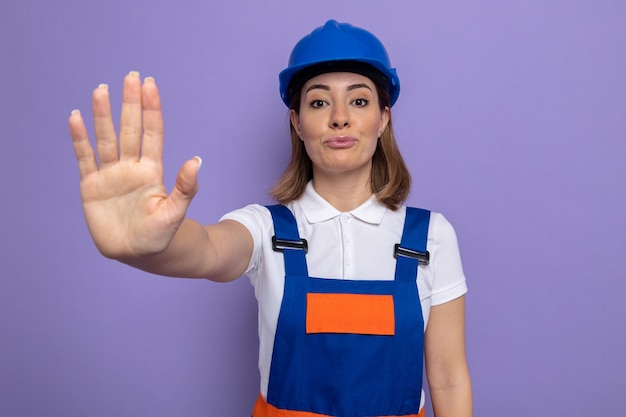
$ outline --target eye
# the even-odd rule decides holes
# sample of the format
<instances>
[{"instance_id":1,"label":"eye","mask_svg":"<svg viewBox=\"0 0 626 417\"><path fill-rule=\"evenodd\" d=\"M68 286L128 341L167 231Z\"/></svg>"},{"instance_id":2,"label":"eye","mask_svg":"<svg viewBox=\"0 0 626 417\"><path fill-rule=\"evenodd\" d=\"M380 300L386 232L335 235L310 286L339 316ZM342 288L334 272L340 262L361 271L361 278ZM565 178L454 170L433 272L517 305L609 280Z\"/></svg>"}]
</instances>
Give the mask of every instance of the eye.
<instances>
[{"instance_id":1,"label":"eye","mask_svg":"<svg viewBox=\"0 0 626 417\"><path fill-rule=\"evenodd\" d=\"M310 106L313 108L320 108L326 105L325 101L324 101L320 99L315 99L310 102Z\"/></svg>"},{"instance_id":2,"label":"eye","mask_svg":"<svg viewBox=\"0 0 626 417\"><path fill-rule=\"evenodd\" d=\"M366 107L369 102L369 100L362 98L358 98L353 101L353 104L358 107Z\"/></svg>"}]
</instances>

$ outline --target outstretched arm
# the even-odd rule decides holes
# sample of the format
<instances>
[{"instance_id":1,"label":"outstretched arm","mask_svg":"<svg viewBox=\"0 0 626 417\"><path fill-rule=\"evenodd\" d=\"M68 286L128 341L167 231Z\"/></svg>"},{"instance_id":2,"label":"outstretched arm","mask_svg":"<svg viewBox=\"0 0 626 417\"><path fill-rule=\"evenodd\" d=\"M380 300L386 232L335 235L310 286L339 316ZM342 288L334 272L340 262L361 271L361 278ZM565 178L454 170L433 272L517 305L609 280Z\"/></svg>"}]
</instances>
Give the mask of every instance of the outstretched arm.
<instances>
[{"instance_id":1,"label":"outstretched arm","mask_svg":"<svg viewBox=\"0 0 626 417\"><path fill-rule=\"evenodd\" d=\"M138 72L132 72L124 78L122 110L120 120L119 142L113 124L107 85L100 85L93 93L94 128L96 139L96 150L92 149L81 113L74 110L69 119L69 126L80 173L80 194L87 225L98 250L105 256L151 272L170 276L203 277L220 281L233 279L243 274L252 253L252 239L247 230L238 222L226 221L215 225L203 226L185 217L189 205L198 189L197 174L201 160L196 157L184 163L179 171L173 191L168 196L163 181L163 122L158 88L152 78L146 78L142 85Z\"/></svg>"}]
</instances>

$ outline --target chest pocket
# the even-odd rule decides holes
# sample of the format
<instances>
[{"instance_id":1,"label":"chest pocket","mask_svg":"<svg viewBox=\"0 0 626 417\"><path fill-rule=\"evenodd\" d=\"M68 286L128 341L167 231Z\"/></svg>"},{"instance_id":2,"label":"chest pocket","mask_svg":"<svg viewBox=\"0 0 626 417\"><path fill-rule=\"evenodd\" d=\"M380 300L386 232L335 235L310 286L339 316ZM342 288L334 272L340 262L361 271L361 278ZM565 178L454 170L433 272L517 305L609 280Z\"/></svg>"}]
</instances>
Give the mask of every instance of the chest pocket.
<instances>
[{"instance_id":1,"label":"chest pocket","mask_svg":"<svg viewBox=\"0 0 626 417\"><path fill-rule=\"evenodd\" d=\"M395 334L394 300L392 295L361 294L323 293L308 293L306 299L307 304L306 315L306 334L321 333L345 333L371 335L386 335L390 336Z\"/></svg>"}]
</instances>

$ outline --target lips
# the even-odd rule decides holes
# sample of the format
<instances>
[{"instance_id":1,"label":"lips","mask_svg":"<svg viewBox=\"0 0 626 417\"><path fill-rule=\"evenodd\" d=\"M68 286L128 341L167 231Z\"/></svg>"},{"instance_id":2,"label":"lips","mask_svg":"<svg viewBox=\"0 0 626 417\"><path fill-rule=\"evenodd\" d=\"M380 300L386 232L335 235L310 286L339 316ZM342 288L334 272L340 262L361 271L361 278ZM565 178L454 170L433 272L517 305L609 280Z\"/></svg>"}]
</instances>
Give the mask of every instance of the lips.
<instances>
[{"instance_id":1,"label":"lips","mask_svg":"<svg viewBox=\"0 0 626 417\"><path fill-rule=\"evenodd\" d=\"M346 136L342 136L338 137L334 137L329 139L323 143L328 147L336 149L340 149L352 147L357 141L357 139L352 137Z\"/></svg>"}]
</instances>

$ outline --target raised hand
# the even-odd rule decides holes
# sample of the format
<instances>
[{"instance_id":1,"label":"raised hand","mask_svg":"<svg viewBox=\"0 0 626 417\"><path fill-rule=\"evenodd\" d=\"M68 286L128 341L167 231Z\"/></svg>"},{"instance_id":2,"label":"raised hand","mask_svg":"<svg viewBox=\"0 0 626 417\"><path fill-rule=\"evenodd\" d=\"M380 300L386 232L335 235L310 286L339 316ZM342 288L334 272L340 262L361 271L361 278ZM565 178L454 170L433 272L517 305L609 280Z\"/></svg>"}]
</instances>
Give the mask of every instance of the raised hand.
<instances>
[{"instance_id":1,"label":"raised hand","mask_svg":"<svg viewBox=\"0 0 626 417\"><path fill-rule=\"evenodd\" d=\"M79 111L73 111L69 119L69 126L80 173L80 193L88 228L97 247L104 256L127 262L157 254L166 249L184 219L188 207L198 188L197 175L201 160L197 157L185 162L178 174L175 187L169 196L164 188L162 159L163 145L163 124L159 93L153 78L146 78L142 84L138 73L132 71L124 80L122 108L120 122L119 143L112 120L108 87L104 85L99 86L93 93L93 108L96 151L91 146L82 116Z\"/></svg>"}]
</instances>

